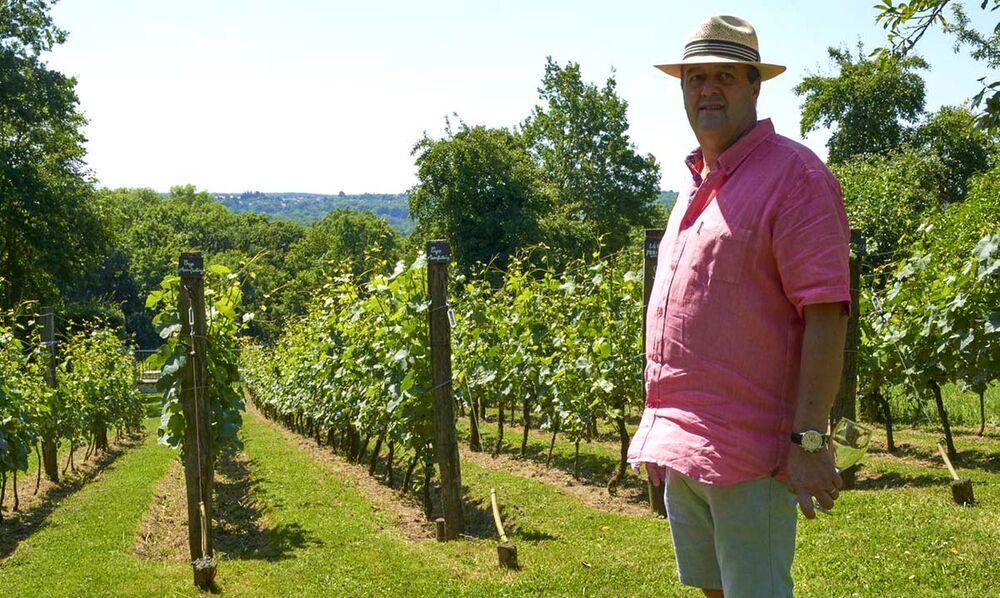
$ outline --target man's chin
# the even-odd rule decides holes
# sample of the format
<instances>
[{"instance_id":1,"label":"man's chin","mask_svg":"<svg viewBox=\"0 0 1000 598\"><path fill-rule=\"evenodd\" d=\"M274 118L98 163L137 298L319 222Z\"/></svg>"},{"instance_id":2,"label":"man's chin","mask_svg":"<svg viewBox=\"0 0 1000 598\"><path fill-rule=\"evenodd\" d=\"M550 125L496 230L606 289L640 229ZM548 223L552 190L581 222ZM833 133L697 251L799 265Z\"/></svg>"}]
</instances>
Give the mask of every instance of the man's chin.
<instances>
[{"instance_id":1,"label":"man's chin","mask_svg":"<svg viewBox=\"0 0 1000 598\"><path fill-rule=\"evenodd\" d=\"M701 117L696 122L694 129L696 134L717 134L725 131L727 127L727 123L725 118L718 117L706 118Z\"/></svg>"}]
</instances>

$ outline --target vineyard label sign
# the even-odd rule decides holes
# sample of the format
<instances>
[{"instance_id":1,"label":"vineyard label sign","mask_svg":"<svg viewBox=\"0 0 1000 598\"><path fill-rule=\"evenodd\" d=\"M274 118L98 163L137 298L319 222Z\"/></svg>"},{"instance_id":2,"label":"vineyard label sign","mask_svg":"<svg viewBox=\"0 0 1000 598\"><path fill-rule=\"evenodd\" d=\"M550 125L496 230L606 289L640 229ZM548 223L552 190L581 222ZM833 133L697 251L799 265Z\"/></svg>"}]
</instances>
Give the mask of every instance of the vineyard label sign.
<instances>
[{"instance_id":1,"label":"vineyard label sign","mask_svg":"<svg viewBox=\"0 0 1000 598\"><path fill-rule=\"evenodd\" d=\"M204 265L203 256L199 253L184 253L180 255L178 274L182 277L202 277L204 274Z\"/></svg>"},{"instance_id":2,"label":"vineyard label sign","mask_svg":"<svg viewBox=\"0 0 1000 598\"><path fill-rule=\"evenodd\" d=\"M647 238L645 241L645 257L648 259L657 259L658 257L659 239L651 239Z\"/></svg>"},{"instance_id":3,"label":"vineyard label sign","mask_svg":"<svg viewBox=\"0 0 1000 598\"><path fill-rule=\"evenodd\" d=\"M447 241L441 240L436 240L432 241L428 241L426 246L427 252L427 262L433 264L448 264L451 260L451 254L450 245Z\"/></svg>"}]
</instances>

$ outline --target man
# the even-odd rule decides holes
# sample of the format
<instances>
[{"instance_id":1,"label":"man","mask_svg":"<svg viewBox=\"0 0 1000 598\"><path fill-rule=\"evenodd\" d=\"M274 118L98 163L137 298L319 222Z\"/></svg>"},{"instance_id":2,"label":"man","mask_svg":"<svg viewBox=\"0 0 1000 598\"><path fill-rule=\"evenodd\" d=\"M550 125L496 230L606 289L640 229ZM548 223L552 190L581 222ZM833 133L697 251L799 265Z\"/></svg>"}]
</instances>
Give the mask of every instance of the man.
<instances>
[{"instance_id":1,"label":"man","mask_svg":"<svg viewBox=\"0 0 1000 598\"><path fill-rule=\"evenodd\" d=\"M849 308L849 231L840 186L821 160L804 146L776 134L769 120L757 121L756 104L762 82L783 73L784 67L760 62L756 32L746 20L731 16L711 16L688 38L682 62L656 66L681 81L686 113L700 147L687 157L693 185L673 209L660 247L656 275L647 315L646 409L628 454L634 466L644 462L653 477L665 476L665 498L682 583L701 588L707 596L791 597L797 502L806 518L815 518L814 502L831 509L842 485L826 443L827 420L839 384Z\"/></svg>"}]
</instances>

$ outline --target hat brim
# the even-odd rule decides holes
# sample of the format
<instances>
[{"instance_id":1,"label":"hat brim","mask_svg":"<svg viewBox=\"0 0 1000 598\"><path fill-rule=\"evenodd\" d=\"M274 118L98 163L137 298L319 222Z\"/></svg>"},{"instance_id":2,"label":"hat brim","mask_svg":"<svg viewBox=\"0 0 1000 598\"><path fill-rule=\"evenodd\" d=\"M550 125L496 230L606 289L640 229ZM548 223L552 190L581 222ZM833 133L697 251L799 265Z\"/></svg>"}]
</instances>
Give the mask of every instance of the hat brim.
<instances>
[{"instance_id":1,"label":"hat brim","mask_svg":"<svg viewBox=\"0 0 1000 598\"><path fill-rule=\"evenodd\" d=\"M762 81L771 79L781 74L786 70L785 66L756 62L743 61L734 59L729 57L709 55L701 55L687 58L680 63L653 65L658 69L667 74L677 78L682 78L682 66L697 64L716 64L720 63L739 64L743 64L754 66L760 72Z\"/></svg>"}]
</instances>

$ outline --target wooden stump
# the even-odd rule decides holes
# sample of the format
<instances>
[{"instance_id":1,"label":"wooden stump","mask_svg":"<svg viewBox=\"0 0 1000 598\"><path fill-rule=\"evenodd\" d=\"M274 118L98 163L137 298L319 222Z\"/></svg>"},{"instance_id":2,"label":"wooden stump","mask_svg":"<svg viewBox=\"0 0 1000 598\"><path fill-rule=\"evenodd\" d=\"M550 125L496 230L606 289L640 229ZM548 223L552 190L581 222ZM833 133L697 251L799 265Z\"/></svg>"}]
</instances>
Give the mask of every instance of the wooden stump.
<instances>
[{"instance_id":1,"label":"wooden stump","mask_svg":"<svg viewBox=\"0 0 1000 598\"><path fill-rule=\"evenodd\" d=\"M970 506L975 502L974 498L972 482L969 478L964 478L951 481L951 489L954 502L959 505L966 506Z\"/></svg>"},{"instance_id":2,"label":"wooden stump","mask_svg":"<svg viewBox=\"0 0 1000 598\"><path fill-rule=\"evenodd\" d=\"M654 514L662 519L667 517L664 493L665 491L665 481L661 481L660 485L654 485L652 478L647 479L648 495L651 508Z\"/></svg>"},{"instance_id":3,"label":"wooden stump","mask_svg":"<svg viewBox=\"0 0 1000 598\"><path fill-rule=\"evenodd\" d=\"M436 537L437 541L441 542L445 542L447 538L446 533L446 520L442 517L440 517L435 520L435 525Z\"/></svg>"},{"instance_id":4,"label":"wooden stump","mask_svg":"<svg viewBox=\"0 0 1000 598\"><path fill-rule=\"evenodd\" d=\"M214 580L216 575L217 565L213 558L209 557L202 557L192 562L194 577L194 583L198 588L209 590L214 588Z\"/></svg>"},{"instance_id":5,"label":"wooden stump","mask_svg":"<svg viewBox=\"0 0 1000 598\"><path fill-rule=\"evenodd\" d=\"M498 551L499 565L503 568L516 570L519 569L516 546L511 543L502 543L498 545Z\"/></svg>"}]
</instances>

